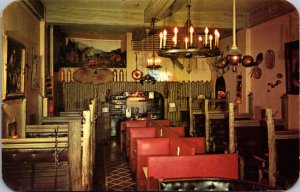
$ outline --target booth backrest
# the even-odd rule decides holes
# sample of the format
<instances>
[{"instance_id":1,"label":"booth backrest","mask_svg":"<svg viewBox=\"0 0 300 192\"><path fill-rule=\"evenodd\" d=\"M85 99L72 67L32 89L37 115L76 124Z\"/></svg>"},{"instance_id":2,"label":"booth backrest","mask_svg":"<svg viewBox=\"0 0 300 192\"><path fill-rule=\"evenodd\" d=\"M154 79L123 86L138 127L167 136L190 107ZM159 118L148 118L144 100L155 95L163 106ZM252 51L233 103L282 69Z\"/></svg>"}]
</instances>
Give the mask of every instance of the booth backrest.
<instances>
[{"instance_id":1,"label":"booth backrest","mask_svg":"<svg viewBox=\"0 0 300 192\"><path fill-rule=\"evenodd\" d=\"M161 128L157 128L157 137L183 137L185 136L185 132L184 127L163 127Z\"/></svg>"},{"instance_id":2,"label":"booth backrest","mask_svg":"<svg viewBox=\"0 0 300 192\"><path fill-rule=\"evenodd\" d=\"M177 140L188 143L190 146L195 147L195 153L198 154L202 154L206 153L205 137L180 137L178 138L177 139Z\"/></svg>"},{"instance_id":3,"label":"booth backrest","mask_svg":"<svg viewBox=\"0 0 300 192\"><path fill-rule=\"evenodd\" d=\"M152 156L161 156L165 157L173 155L177 155L178 146L180 149L180 155L184 154L187 155L195 155L195 147L190 146L186 141L170 141L175 139L177 138L139 138L141 139L136 139L137 147L137 158L136 156L137 162L136 169L137 189L140 190L145 190L147 187L147 181L145 175L143 171L143 167L147 167L147 157Z\"/></svg>"},{"instance_id":4,"label":"booth backrest","mask_svg":"<svg viewBox=\"0 0 300 192\"><path fill-rule=\"evenodd\" d=\"M131 170L134 172L136 171L136 153L135 155L136 149L136 139L139 138L154 138L156 134L156 128L154 127L145 127L135 128L131 127L129 131L130 133L130 154L129 154Z\"/></svg>"},{"instance_id":5,"label":"booth backrest","mask_svg":"<svg viewBox=\"0 0 300 192\"><path fill-rule=\"evenodd\" d=\"M206 177L235 179L238 179L238 154L204 154L206 155L182 156L149 156L147 159L148 174L148 178L152 177L156 179L163 178L173 179L178 178Z\"/></svg>"},{"instance_id":6,"label":"booth backrest","mask_svg":"<svg viewBox=\"0 0 300 192\"><path fill-rule=\"evenodd\" d=\"M170 138L170 152L172 156L187 155L195 155L195 147L192 147L189 143L184 140L183 140L180 138Z\"/></svg>"},{"instance_id":7,"label":"booth backrest","mask_svg":"<svg viewBox=\"0 0 300 192\"><path fill-rule=\"evenodd\" d=\"M125 126L128 127L147 127L148 123L148 121L146 120L126 120L125 122Z\"/></svg>"},{"instance_id":8,"label":"booth backrest","mask_svg":"<svg viewBox=\"0 0 300 192\"><path fill-rule=\"evenodd\" d=\"M145 179L145 177L143 171L143 166L144 168L147 164L147 156L151 155L170 155L170 151L169 138L144 138L142 139L138 139L136 140L137 146L137 159L136 178L137 180L141 179Z\"/></svg>"},{"instance_id":9,"label":"booth backrest","mask_svg":"<svg viewBox=\"0 0 300 192\"><path fill-rule=\"evenodd\" d=\"M148 125L148 121L146 120L126 120L125 123L125 129L126 137L125 141L126 147L126 157L129 158L130 154L130 137L129 128L132 127L147 127Z\"/></svg>"},{"instance_id":10,"label":"booth backrest","mask_svg":"<svg viewBox=\"0 0 300 192\"><path fill-rule=\"evenodd\" d=\"M157 126L171 126L171 121L168 119L163 119L159 120L151 120L151 126L155 127L155 126L159 125Z\"/></svg>"}]
</instances>

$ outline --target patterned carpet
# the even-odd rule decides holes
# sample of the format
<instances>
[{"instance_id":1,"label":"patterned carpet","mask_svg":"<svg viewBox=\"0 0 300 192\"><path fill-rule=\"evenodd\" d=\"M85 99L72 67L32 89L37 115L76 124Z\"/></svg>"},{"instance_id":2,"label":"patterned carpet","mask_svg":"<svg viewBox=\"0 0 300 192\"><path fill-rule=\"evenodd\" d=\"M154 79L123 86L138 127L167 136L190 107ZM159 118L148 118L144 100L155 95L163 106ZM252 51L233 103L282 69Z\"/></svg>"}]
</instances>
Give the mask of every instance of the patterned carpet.
<instances>
[{"instance_id":1,"label":"patterned carpet","mask_svg":"<svg viewBox=\"0 0 300 192\"><path fill-rule=\"evenodd\" d=\"M107 190L110 191L136 191L136 183L130 170L130 168L128 162L127 163L125 159L123 159L120 153L119 146L115 140L111 140L110 145L105 146L104 148L105 156L105 160L107 175L106 180Z\"/></svg>"}]
</instances>

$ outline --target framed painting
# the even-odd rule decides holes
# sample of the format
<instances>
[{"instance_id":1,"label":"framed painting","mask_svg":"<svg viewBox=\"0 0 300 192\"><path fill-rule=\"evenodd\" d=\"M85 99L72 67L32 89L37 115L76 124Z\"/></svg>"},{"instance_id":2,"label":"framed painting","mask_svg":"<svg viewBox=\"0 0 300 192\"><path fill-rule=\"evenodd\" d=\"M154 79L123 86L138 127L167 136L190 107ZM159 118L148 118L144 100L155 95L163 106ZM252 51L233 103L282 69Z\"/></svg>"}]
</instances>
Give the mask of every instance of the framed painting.
<instances>
[{"instance_id":1,"label":"framed painting","mask_svg":"<svg viewBox=\"0 0 300 192\"><path fill-rule=\"evenodd\" d=\"M24 97L24 78L25 56L25 50L26 50L24 45L11 37L5 36L4 43L4 51L7 51L4 55L4 59L6 66L6 70L4 70L4 82L3 86L5 87L4 90L5 93L4 98L7 99L16 99Z\"/></svg>"},{"instance_id":2,"label":"framed painting","mask_svg":"<svg viewBox=\"0 0 300 192\"><path fill-rule=\"evenodd\" d=\"M126 68L126 51L121 50L121 40L111 40L93 39L73 38L68 40L67 38L68 42L65 48L61 51L59 59L60 66L56 68L58 69L61 67L84 67L95 68L93 67L102 68Z\"/></svg>"},{"instance_id":3,"label":"framed painting","mask_svg":"<svg viewBox=\"0 0 300 192\"><path fill-rule=\"evenodd\" d=\"M285 54L286 72L286 83L287 93L290 94L299 94L299 42L298 40L296 41L285 43Z\"/></svg>"}]
</instances>

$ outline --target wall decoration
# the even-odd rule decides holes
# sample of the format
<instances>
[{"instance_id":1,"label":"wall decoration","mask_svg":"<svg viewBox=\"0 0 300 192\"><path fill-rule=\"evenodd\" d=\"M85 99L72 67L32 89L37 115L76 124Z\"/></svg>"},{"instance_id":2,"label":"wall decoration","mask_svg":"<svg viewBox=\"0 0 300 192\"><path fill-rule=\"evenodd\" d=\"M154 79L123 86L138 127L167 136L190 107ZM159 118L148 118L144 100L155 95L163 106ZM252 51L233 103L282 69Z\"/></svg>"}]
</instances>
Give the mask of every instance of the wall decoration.
<instances>
[{"instance_id":1,"label":"wall decoration","mask_svg":"<svg viewBox=\"0 0 300 192\"><path fill-rule=\"evenodd\" d=\"M95 68L96 69L88 68L81 68L77 70L76 70L73 75L73 79L78 82L84 83L95 84L99 84L112 82L114 78L114 74L111 70L107 69Z\"/></svg>"},{"instance_id":2,"label":"wall decoration","mask_svg":"<svg viewBox=\"0 0 300 192\"><path fill-rule=\"evenodd\" d=\"M121 51L121 40L110 40L88 39L83 39L77 38L75 39L69 39L65 49L62 50L60 54L60 66L57 68L64 67L84 67L113 68L126 68L126 51Z\"/></svg>"},{"instance_id":3,"label":"wall decoration","mask_svg":"<svg viewBox=\"0 0 300 192\"><path fill-rule=\"evenodd\" d=\"M37 74L37 67L39 58L40 57L34 54L34 50L32 50L32 69L31 84L31 88L34 90L39 88L39 86Z\"/></svg>"},{"instance_id":4,"label":"wall decoration","mask_svg":"<svg viewBox=\"0 0 300 192\"><path fill-rule=\"evenodd\" d=\"M266 68L270 69L274 69L273 68L275 64L275 52L273 50L269 49L266 51L265 58L265 60Z\"/></svg>"},{"instance_id":5,"label":"wall decoration","mask_svg":"<svg viewBox=\"0 0 300 192\"><path fill-rule=\"evenodd\" d=\"M6 73L4 77L6 77L5 90L5 99L15 99L24 97L24 84L25 56L25 46L11 37L5 36L5 46L7 47L6 51L7 51L5 60L7 69L6 68Z\"/></svg>"},{"instance_id":6,"label":"wall decoration","mask_svg":"<svg viewBox=\"0 0 300 192\"><path fill-rule=\"evenodd\" d=\"M299 94L299 41L295 41L291 42L285 43L285 54L286 72L286 81L287 93L290 94Z\"/></svg>"}]
</instances>

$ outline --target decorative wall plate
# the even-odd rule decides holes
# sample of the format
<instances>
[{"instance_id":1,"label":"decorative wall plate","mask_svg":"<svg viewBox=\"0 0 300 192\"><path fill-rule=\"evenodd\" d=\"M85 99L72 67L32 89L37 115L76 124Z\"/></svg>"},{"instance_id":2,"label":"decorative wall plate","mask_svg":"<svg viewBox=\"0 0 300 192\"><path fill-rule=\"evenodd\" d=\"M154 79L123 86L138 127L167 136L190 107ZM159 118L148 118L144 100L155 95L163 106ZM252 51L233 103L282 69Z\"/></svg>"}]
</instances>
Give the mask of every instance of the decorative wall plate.
<instances>
[{"instance_id":1,"label":"decorative wall plate","mask_svg":"<svg viewBox=\"0 0 300 192\"><path fill-rule=\"evenodd\" d=\"M265 62L266 66L268 69L272 69L274 67L275 63L275 55L274 51L269 49L269 50L266 51Z\"/></svg>"}]
</instances>

